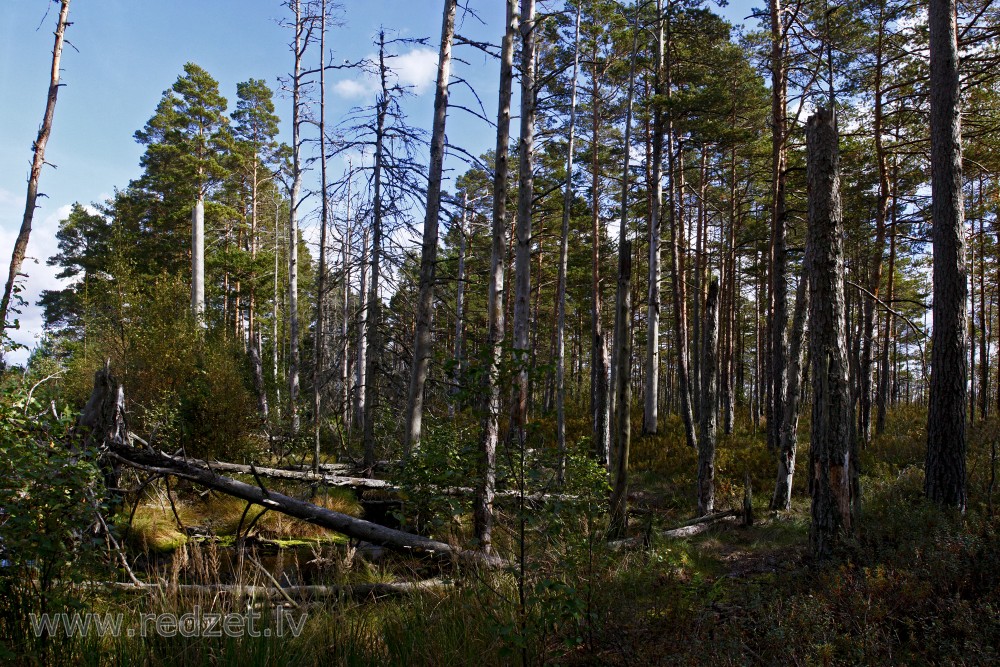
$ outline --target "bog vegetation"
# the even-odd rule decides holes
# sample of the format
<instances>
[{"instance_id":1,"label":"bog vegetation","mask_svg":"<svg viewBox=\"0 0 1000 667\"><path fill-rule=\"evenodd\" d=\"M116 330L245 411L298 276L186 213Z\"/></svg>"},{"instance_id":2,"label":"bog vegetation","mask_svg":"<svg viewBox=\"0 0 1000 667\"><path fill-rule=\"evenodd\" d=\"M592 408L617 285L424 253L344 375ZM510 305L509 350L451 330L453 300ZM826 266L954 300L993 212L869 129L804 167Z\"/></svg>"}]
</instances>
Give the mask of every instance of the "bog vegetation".
<instances>
[{"instance_id":1,"label":"bog vegetation","mask_svg":"<svg viewBox=\"0 0 1000 667\"><path fill-rule=\"evenodd\" d=\"M286 78L239 82L232 105L208 70L188 62L136 133L143 173L103 202L77 203L59 226L57 265L66 287L42 294L47 334L22 367L8 363L26 276L22 271L57 94L70 0L59 0L50 92L0 317L0 659L17 664L993 664L1000 658L1000 521L994 516L1000 377L994 334L998 293L998 10L988 1L931 0L929 7L888 0L771 2L738 31L706 3L669 0L507 0L499 27L493 8L444 0L433 121L427 131L409 125L393 58L413 43L382 30L363 62L338 64L327 43L356 9L321 0L283 2L291 54ZM192 613L254 614L265 634L207 638L170 630L129 634L148 615ZM327 77L351 67L373 82L372 95L343 118L326 117ZM37 627L40 613L121 615L123 632ZM496 59L496 91L458 92L471 48ZM490 147L448 144L447 125L480 123ZM459 32L473 11L496 33L488 44ZM306 619L293 635L275 636L289 617ZM279 141L279 115L291 123L290 144Z\"/></svg>"}]
</instances>

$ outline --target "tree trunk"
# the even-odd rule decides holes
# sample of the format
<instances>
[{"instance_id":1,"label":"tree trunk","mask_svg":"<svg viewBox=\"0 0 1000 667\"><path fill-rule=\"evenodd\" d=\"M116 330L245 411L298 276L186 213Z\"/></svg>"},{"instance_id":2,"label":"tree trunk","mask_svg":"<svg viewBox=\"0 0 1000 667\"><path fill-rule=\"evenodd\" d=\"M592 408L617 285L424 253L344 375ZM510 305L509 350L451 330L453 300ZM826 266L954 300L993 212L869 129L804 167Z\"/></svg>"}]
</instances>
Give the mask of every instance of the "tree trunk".
<instances>
[{"instance_id":1,"label":"tree trunk","mask_svg":"<svg viewBox=\"0 0 1000 667\"><path fill-rule=\"evenodd\" d=\"M678 211L677 190L675 182L676 170L673 147L672 121L668 121L667 135L668 139L668 169L670 176L669 198L671 237L671 272L674 312L674 330L681 415L685 428L686 444L693 449L696 447L695 426L693 414L691 389L688 372L688 348L685 273L683 257L680 244L684 241L683 215ZM669 79L666 92L669 99Z\"/></svg>"},{"instance_id":2,"label":"tree trunk","mask_svg":"<svg viewBox=\"0 0 1000 667\"><path fill-rule=\"evenodd\" d=\"M489 554L492 549L493 503L495 492L496 470L496 450L499 437L499 422L500 400L499 374L505 327L504 306L504 282L506 247L506 206L509 171L508 165L513 71L514 39L518 28L516 0L506 0L506 27L501 49L498 111L493 188L491 259L487 310L488 328L488 366L483 385L484 413L474 503L474 534L483 552Z\"/></svg>"},{"instance_id":3,"label":"tree trunk","mask_svg":"<svg viewBox=\"0 0 1000 667\"><path fill-rule=\"evenodd\" d=\"M381 301L379 296L383 225L382 184L384 161L385 124L389 103L388 69L385 60L385 31L379 31L379 62L380 92L377 102L373 189L373 215L369 286L367 299L366 334L366 345L369 352L366 356L363 414L364 418L363 443L365 468L371 469L376 462L375 423L377 417L376 392L377 377L376 356L381 349Z\"/></svg>"},{"instance_id":4,"label":"tree trunk","mask_svg":"<svg viewBox=\"0 0 1000 667\"><path fill-rule=\"evenodd\" d=\"M567 147L566 174L564 186L562 219L558 275L556 351L556 393L557 429L557 444L559 455L557 474L560 486L565 482L567 446L566 442L565 387L565 338L566 316L566 291L570 216L573 198L572 182L577 98L577 83L579 64L580 29L582 9L582 3L577 8L575 23L574 42L574 54Z\"/></svg>"},{"instance_id":5,"label":"tree trunk","mask_svg":"<svg viewBox=\"0 0 1000 667\"><path fill-rule=\"evenodd\" d=\"M313 350L314 354L312 374L313 394L313 427L314 433L313 472L318 472L321 444L323 368L325 364L325 301L327 262L327 231L329 219L329 212L325 120L326 105L325 100L326 85L325 87L326 54L325 49L327 25L327 0L320 0L320 81L319 100L320 110L318 127L319 136L321 178L320 196L321 200L319 262L316 289L316 317Z\"/></svg>"},{"instance_id":6,"label":"tree trunk","mask_svg":"<svg viewBox=\"0 0 1000 667\"><path fill-rule=\"evenodd\" d=\"M56 27L47 99L43 120L33 147L33 160L29 175L25 206L21 226L12 251L8 277L0 304L0 368L3 362L3 342L11 300L15 290L15 283L20 273L30 236L34 213L37 205L38 187L41 170L45 162L45 150L51 131L57 97L60 84L60 64L66 29L69 25L68 18L70 0L62 0Z\"/></svg>"},{"instance_id":7,"label":"tree trunk","mask_svg":"<svg viewBox=\"0 0 1000 667\"><path fill-rule=\"evenodd\" d=\"M785 386L787 307L787 264L785 240L787 216L785 196L786 183L787 93L787 71L785 39L783 27L781 0L770 0L771 42L770 68L771 72L772 138L771 243L768 328L769 362L767 366L767 389L768 399L765 410L768 433L767 444L773 452L778 449L781 416L784 412Z\"/></svg>"},{"instance_id":8,"label":"tree trunk","mask_svg":"<svg viewBox=\"0 0 1000 667\"><path fill-rule=\"evenodd\" d=\"M426 213L424 222L419 284L412 366L405 421L403 448L404 456L408 456L413 448L417 447L421 436L424 396L424 388L428 374L431 350L431 326L433 315L433 293L436 274L438 238L443 163L445 147L445 132L448 103L448 88L450 76L452 43L454 35L457 0L445 0L444 4L430 153Z\"/></svg>"},{"instance_id":9,"label":"tree trunk","mask_svg":"<svg viewBox=\"0 0 1000 667\"><path fill-rule=\"evenodd\" d=\"M355 368L355 400L353 420L353 428L360 432L364 429L366 409L367 359L368 331L368 303L367 280L370 264L369 231L363 230L362 251L359 263L360 264L358 325Z\"/></svg>"},{"instance_id":10,"label":"tree trunk","mask_svg":"<svg viewBox=\"0 0 1000 667\"><path fill-rule=\"evenodd\" d=\"M610 525L609 535L613 538L623 537L627 528L627 497L628 473L631 426L630 410L631 400L631 341L630 328L632 260L631 256L632 242L624 238L619 243L619 263L616 302L615 340L617 349L615 357L618 364L615 389L617 406L614 451L614 482L611 500Z\"/></svg>"},{"instance_id":11,"label":"tree trunk","mask_svg":"<svg viewBox=\"0 0 1000 667\"><path fill-rule=\"evenodd\" d=\"M698 455L698 515L711 514L714 510L714 487L718 400L717 384L718 366L719 283L718 278L713 277L710 283L705 304L705 318L703 335L701 372L702 376L701 397L701 412Z\"/></svg>"},{"instance_id":12,"label":"tree trunk","mask_svg":"<svg viewBox=\"0 0 1000 667\"><path fill-rule=\"evenodd\" d=\"M630 164L633 108L638 40L638 14L632 27L633 40L630 56L630 61L624 135L623 141L624 151L621 188L621 215L619 229L619 238L624 239L628 237L629 219L628 213L630 178ZM615 415L617 410L617 375L619 367L618 351L622 346L616 338L613 342L613 348L611 372L611 383L612 391L609 411L611 415ZM625 329L620 329L616 322L615 336L619 335ZM612 460L617 459L617 453L612 453ZM635 11L638 12L638 4Z\"/></svg>"},{"instance_id":13,"label":"tree trunk","mask_svg":"<svg viewBox=\"0 0 1000 667\"><path fill-rule=\"evenodd\" d=\"M521 18L520 29L522 42L520 72L521 76L521 97L517 213L515 236L515 277L513 339L514 365L518 370L513 425L517 430L517 442L524 447L526 435L528 391L530 271L531 217L533 190L535 103L535 0L521 0Z\"/></svg>"},{"instance_id":14,"label":"tree trunk","mask_svg":"<svg viewBox=\"0 0 1000 667\"><path fill-rule=\"evenodd\" d=\"M778 454L778 469L776 485L771 504L773 510L791 510L791 499L797 447L797 431L803 366L805 327L809 306L809 293L808 289L809 275L808 267L804 267L797 290L790 337L786 383L788 396L784 406L785 412L782 421Z\"/></svg>"},{"instance_id":15,"label":"tree trunk","mask_svg":"<svg viewBox=\"0 0 1000 667\"><path fill-rule=\"evenodd\" d=\"M963 216L962 166L959 69L955 0L931 0L928 14L930 34L930 121L931 143L933 274L933 319L927 453L925 469L925 492L928 498L938 503L964 511L967 502L966 479L966 426L967 372L965 355L967 286Z\"/></svg>"},{"instance_id":16,"label":"tree trunk","mask_svg":"<svg viewBox=\"0 0 1000 667\"><path fill-rule=\"evenodd\" d=\"M456 283L456 315L454 353L453 386L451 392L452 396L449 402L449 416L454 419L463 376L464 354L463 348L464 336L464 304L466 248L466 221L468 209L468 193L463 191L458 234L459 238L457 278Z\"/></svg>"},{"instance_id":17,"label":"tree trunk","mask_svg":"<svg viewBox=\"0 0 1000 667\"><path fill-rule=\"evenodd\" d=\"M593 428L592 447L598 461L605 466L609 466L610 433L609 360L602 322L602 302L600 268L601 227L600 222L600 125L601 117L600 78L598 70L597 48L596 41L592 51L591 92L592 118L591 135L591 209L592 228L591 232L592 286L591 313L592 323L591 368L591 407Z\"/></svg>"},{"instance_id":18,"label":"tree trunk","mask_svg":"<svg viewBox=\"0 0 1000 667\"><path fill-rule=\"evenodd\" d=\"M205 289L204 256L205 249L204 194L204 190L200 187L192 214L192 286L191 297L192 313L198 326L205 326L204 316L205 304Z\"/></svg>"},{"instance_id":19,"label":"tree trunk","mask_svg":"<svg viewBox=\"0 0 1000 667\"><path fill-rule=\"evenodd\" d=\"M838 136L834 111L820 108L807 122L809 201L806 263L810 274L809 317L811 370L813 386L813 401L810 448L810 487L812 498L810 541L813 555L818 558L829 558L842 534L851 531L853 506L851 474L853 469L851 436L853 413L849 395L844 278L843 230L840 187Z\"/></svg>"},{"instance_id":20,"label":"tree trunk","mask_svg":"<svg viewBox=\"0 0 1000 667\"><path fill-rule=\"evenodd\" d=\"M647 328L647 339L644 402L643 433L651 435L658 433L658 397L660 354L659 350L660 318L661 242L660 233L663 199L662 183L663 173L663 112L657 105L654 109L651 155L652 186L650 223L648 233L649 256L648 265ZM662 0L657 0L657 33L654 96L662 94L664 55L664 34Z\"/></svg>"},{"instance_id":21,"label":"tree trunk","mask_svg":"<svg viewBox=\"0 0 1000 667\"><path fill-rule=\"evenodd\" d=\"M308 40L308 30L302 14L300 0L293 0L293 10L295 15L293 52L294 56L294 70L292 78L292 183L289 194L288 285L289 357L288 379L289 383L289 406L292 431L297 434L299 428L298 398L300 381L299 318L298 311L298 220L297 216L302 180L301 152L303 140L301 136L302 112L302 64Z\"/></svg>"}]
</instances>

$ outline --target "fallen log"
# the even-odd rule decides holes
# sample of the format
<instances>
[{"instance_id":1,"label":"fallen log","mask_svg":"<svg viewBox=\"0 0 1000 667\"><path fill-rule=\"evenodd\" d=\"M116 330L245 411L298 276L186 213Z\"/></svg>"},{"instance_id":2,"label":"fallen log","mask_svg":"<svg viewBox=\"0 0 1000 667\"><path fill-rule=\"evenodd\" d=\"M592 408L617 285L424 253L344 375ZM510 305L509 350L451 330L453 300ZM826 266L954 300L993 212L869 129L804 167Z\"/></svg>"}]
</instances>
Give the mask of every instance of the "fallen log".
<instances>
[{"instance_id":1,"label":"fallen log","mask_svg":"<svg viewBox=\"0 0 1000 667\"><path fill-rule=\"evenodd\" d=\"M140 593L155 592L166 594L174 591L186 594L211 595L223 595L253 599L283 599L316 600L345 597L360 598L398 596L429 591L443 591L455 587L452 582L441 579L431 579L418 581L349 584L332 586L308 585L282 587L232 584L209 584L205 585L144 583L138 585L125 582L102 582L96 585L124 592Z\"/></svg>"},{"instance_id":2,"label":"fallen log","mask_svg":"<svg viewBox=\"0 0 1000 667\"><path fill-rule=\"evenodd\" d=\"M659 538L677 539L691 537L707 531L711 526L720 521L733 519L743 514L737 510L727 510L695 518L685 522L672 529L653 533ZM634 537L609 542L609 546L616 551L621 549L640 548L644 546L647 541L645 537Z\"/></svg>"},{"instance_id":3,"label":"fallen log","mask_svg":"<svg viewBox=\"0 0 1000 667\"><path fill-rule=\"evenodd\" d=\"M379 490L391 493L406 493L404 488L386 480L361 477L353 477L278 468L262 467L218 461L205 461L194 459L185 459L186 461L210 470L249 475L258 475L265 478L286 480L339 488L352 488L366 490ZM472 496L475 490L470 487L451 487L425 486L420 491L446 496ZM555 501L573 501L578 499L575 495L535 492L525 494L525 499L530 502ZM504 490L495 492L495 498L500 500L520 498L519 492L512 490Z\"/></svg>"},{"instance_id":4,"label":"fallen log","mask_svg":"<svg viewBox=\"0 0 1000 667\"><path fill-rule=\"evenodd\" d=\"M480 552L459 549L446 543L386 527L331 510L270 490L259 484L255 486L214 473L209 469L149 448L141 449L112 441L107 444L111 456L125 464L150 472L178 477L319 526L339 532L350 537L404 552L425 555L438 558L456 558L462 562L493 566L501 564L499 559L485 556Z\"/></svg>"}]
</instances>

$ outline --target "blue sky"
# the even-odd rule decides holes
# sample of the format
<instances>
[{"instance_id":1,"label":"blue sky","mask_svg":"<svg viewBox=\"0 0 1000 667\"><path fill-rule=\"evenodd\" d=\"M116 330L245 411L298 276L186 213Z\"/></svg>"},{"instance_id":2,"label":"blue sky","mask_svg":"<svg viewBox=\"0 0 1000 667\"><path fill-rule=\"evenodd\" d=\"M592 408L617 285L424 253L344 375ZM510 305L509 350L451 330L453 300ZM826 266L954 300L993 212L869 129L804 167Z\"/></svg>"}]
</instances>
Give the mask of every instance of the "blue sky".
<instances>
[{"instance_id":1,"label":"blue sky","mask_svg":"<svg viewBox=\"0 0 1000 667\"><path fill-rule=\"evenodd\" d=\"M185 62L194 61L215 77L232 107L237 82L262 77L277 91L277 78L291 68L290 31L277 23L289 15L278 0L73 0L63 62L62 83L46 159L59 168L44 169L39 190L47 194L36 214L24 272L28 274L26 297L33 304L41 290L56 287L55 268L44 263L56 250L54 233L73 202L89 203L103 199L138 175L141 149L132 136L152 114L161 95L176 80ZM4 274L23 211L25 186L33 142L44 110L57 5L43 0L0 0L0 88L6 95L0 107L0 259ZM349 0L343 3L343 26L333 30L327 40L335 59L357 59L373 53L372 38L381 25L403 37L429 38L427 47L412 46L395 63L402 82L412 85L415 96L405 104L411 126L430 128L442 0ZM466 78L479 92L489 115L495 115L496 63L466 46L455 51L466 63L454 62L453 75ZM477 39L499 41L504 3L500 0L470 0L482 21L460 17L459 33ZM328 95L328 119L334 123L349 108L368 101L366 83L355 76L333 74ZM490 128L461 111L449 114L448 139L475 154L492 147ZM13 333L15 340L32 346L41 332L40 311L32 305L21 315L22 329ZM735 23L750 13L753 0L739 0L720 11ZM289 100L276 98L279 116L290 117ZM453 96L462 104L470 104L467 94L453 88ZM23 361L24 353L12 355L14 363ZM446 167L463 168L453 158Z\"/></svg>"}]
</instances>

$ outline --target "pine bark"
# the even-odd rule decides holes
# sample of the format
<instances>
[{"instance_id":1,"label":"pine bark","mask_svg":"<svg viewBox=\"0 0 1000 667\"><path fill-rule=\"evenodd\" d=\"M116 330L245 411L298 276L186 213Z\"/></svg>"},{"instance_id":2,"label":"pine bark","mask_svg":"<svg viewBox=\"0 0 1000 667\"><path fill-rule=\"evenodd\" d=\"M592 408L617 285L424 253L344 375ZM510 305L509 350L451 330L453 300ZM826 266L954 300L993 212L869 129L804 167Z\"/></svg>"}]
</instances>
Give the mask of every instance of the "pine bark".
<instances>
[{"instance_id":1,"label":"pine bark","mask_svg":"<svg viewBox=\"0 0 1000 667\"><path fill-rule=\"evenodd\" d=\"M647 340L644 397L643 433L651 435L658 432L658 402L660 353L659 348L660 322L661 240L660 236L663 198L662 182L663 174L663 112L658 104L654 109L651 154L651 176L652 184L650 222L648 233L649 257L648 266L647 321ZM657 0L657 32L654 95L659 96L662 92L664 53L664 31L662 11L662 0Z\"/></svg>"},{"instance_id":2,"label":"pine bark","mask_svg":"<svg viewBox=\"0 0 1000 667\"><path fill-rule=\"evenodd\" d=\"M967 330L966 306L968 293L966 270L963 207L959 67L955 0L930 0L928 16L930 33L930 108L932 202L931 206L933 253L933 319L927 451L925 469L925 492L928 498L938 503L964 511L967 501L966 478L966 413L968 372L965 353Z\"/></svg>"},{"instance_id":3,"label":"pine bark","mask_svg":"<svg viewBox=\"0 0 1000 667\"><path fill-rule=\"evenodd\" d=\"M715 456L716 452L718 400L718 363L719 297L719 278L713 277L710 283L705 304L703 339L701 349L702 354L701 375L701 408L698 453L698 514L702 516L710 514L714 511Z\"/></svg>"},{"instance_id":4,"label":"pine bark","mask_svg":"<svg viewBox=\"0 0 1000 667\"><path fill-rule=\"evenodd\" d=\"M611 500L610 525L610 536L615 539L624 536L627 526L627 495L629 456L631 433L631 349L630 314L631 310L632 242L623 238L619 245L619 260L616 302L616 358L618 366L615 389L617 410L614 446L615 459L613 468L614 482Z\"/></svg>"},{"instance_id":5,"label":"pine bark","mask_svg":"<svg viewBox=\"0 0 1000 667\"><path fill-rule=\"evenodd\" d=\"M813 395L809 472L812 501L810 539L812 554L818 558L830 557L839 539L852 528L853 497L851 443L853 412L849 390L844 283L843 227L840 188L838 137L835 114L832 110L820 109L807 122L807 175L809 183L809 206L806 248L810 284L809 305L810 354Z\"/></svg>"},{"instance_id":6,"label":"pine bark","mask_svg":"<svg viewBox=\"0 0 1000 667\"><path fill-rule=\"evenodd\" d=\"M559 458L557 474L560 485L565 482L567 445L566 440L566 426L565 403L566 398L565 371L566 291L570 217L573 199L572 179L573 173L575 133L576 125L577 90L579 62L580 29L582 10L582 3L577 7L574 36L574 57L572 75L570 110L567 146L566 173L564 187L558 277L556 348L555 352L556 366L557 447L559 452Z\"/></svg>"},{"instance_id":7,"label":"pine bark","mask_svg":"<svg viewBox=\"0 0 1000 667\"><path fill-rule=\"evenodd\" d=\"M784 406L778 453L778 470L775 489L771 504L773 510L791 510L791 499L797 449L797 430L805 349L803 345L806 331L805 325L809 307L809 293L808 289L809 275L808 267L805 267L797 289L790 335L786 384L788 396Z\"/></svg>"}]
</instances>

